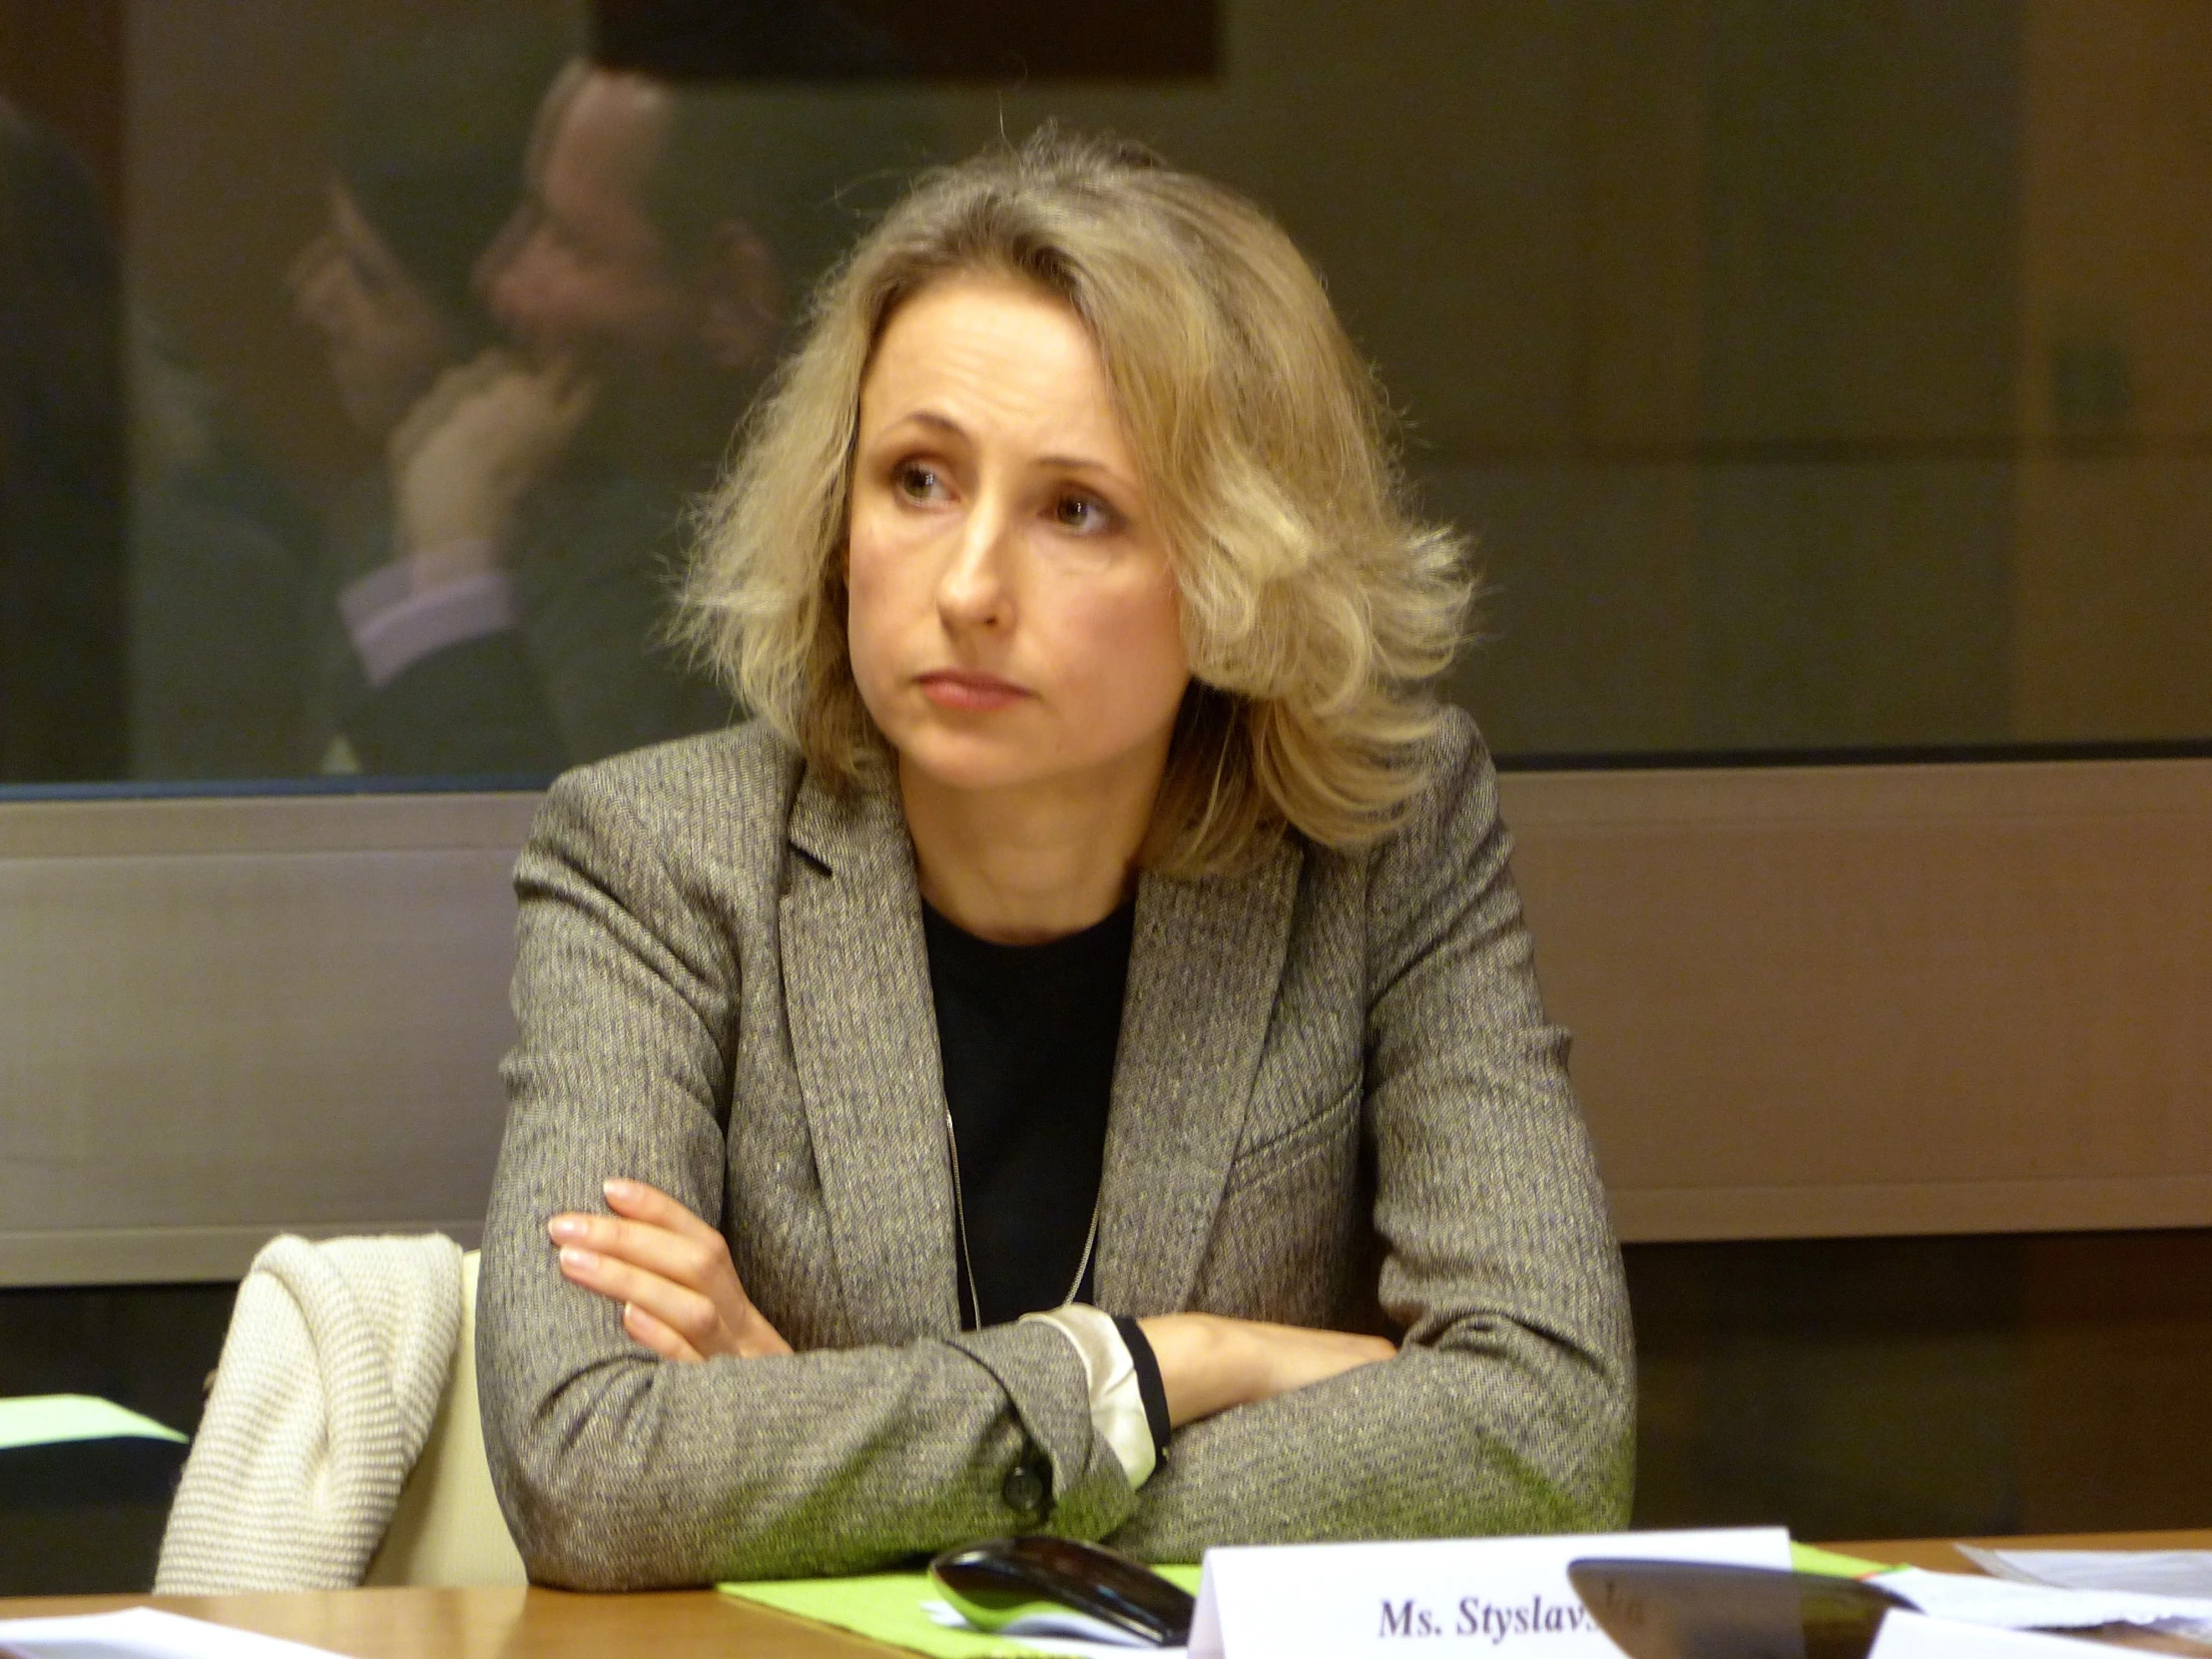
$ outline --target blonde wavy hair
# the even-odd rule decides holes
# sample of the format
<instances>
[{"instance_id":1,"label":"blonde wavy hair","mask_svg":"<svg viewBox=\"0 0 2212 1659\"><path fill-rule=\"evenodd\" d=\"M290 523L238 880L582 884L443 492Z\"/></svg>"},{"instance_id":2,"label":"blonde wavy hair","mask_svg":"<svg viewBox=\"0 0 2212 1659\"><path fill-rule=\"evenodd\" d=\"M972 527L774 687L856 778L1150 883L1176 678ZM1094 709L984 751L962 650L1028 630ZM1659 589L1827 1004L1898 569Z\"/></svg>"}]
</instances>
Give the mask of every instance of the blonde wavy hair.
<instances>
[{"instance_id":1,"label":"blonde wavy hair","mask_svg":"<svg viewBox=\"0 0 2212 1659\"><path fill-rule=\"evenodd\" d=\"M1472 590L1461 537L1411 515L1384 396L1338 321L1317 276L1282 230L1249 202L1132 144L1046 131L924 176L818 288L805 336L750 416L734 466L704 512L702 541L684 591L684 632L741 700L795 746L832 789L848 789L885 751L855 687L847 650L843 544L860 387L882 327L901 302L934 281L963 273L1012 274L1059 297L1094 336L1175 571L1193 684L1183 704L1143 860L1146 868L1186 876L1245 868L1290 829L1330 848L1354 848L1386 830L1424 780L1419 756L1439 717L1426 683L1455 653Z\"/></svg>"}]
</instances>

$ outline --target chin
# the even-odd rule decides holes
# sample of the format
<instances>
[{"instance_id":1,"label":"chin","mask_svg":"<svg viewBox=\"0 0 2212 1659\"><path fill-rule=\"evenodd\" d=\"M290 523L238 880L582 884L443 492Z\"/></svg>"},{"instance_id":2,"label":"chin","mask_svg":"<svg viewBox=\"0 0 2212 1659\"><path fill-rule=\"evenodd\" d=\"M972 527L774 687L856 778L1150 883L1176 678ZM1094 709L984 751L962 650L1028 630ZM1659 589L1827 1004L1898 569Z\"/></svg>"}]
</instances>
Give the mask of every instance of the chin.
<instances>
[{"instance_id":1,"label":"chin","mask_svg":"<svg viewBox=\"0 0 2212 1659\"><path fill-rule=\"evenodd\" d=\"M908 741L892 741L902 766L911 768L942 788L980 792L1011 788L1037 782L1045 771L1033 758L1012 750L1010 746L964 735L927 732L907 735Z\"/></svg>"}]
</instances>

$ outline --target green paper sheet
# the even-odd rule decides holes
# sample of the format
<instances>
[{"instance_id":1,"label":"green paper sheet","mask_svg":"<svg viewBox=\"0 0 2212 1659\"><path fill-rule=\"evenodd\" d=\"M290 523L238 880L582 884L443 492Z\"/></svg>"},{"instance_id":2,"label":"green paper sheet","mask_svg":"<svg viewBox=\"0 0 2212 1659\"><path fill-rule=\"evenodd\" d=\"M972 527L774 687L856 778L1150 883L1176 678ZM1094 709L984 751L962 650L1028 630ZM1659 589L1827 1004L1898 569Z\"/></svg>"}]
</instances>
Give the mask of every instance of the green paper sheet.
<instances>
[{"instance_id":1,"label":"green paper sheet","mask_svg":"<svg viewBox=\"0 0 2212 1659\"><path fill-rule=\"evenodd\" d=\"M1791 1545L1793 1565L1797 1571L1823 1576L1859 1579L1895 1569L1889 1565L1831 1551L1793 1541Z\"/></svg>"},{"instance_id":2,"label":"green paper sheet","mask_svg":"<svg viewBox=\"0 0 2212 1659\"><path fill-rule=\"evenodd\" d=\"M148 1438L183 1443L188 1436L154 1420L100 1397L74 1394L0 1397L0 1450L62 1442L125 1437Z\"/></svg>"},{"instance_id":3,"label":"green paper sheet","mask_svg":"<svg viewBox=\"0 0 2212 1659\"><path fill-rule=\"evenodd\" d=\"M920 1608L923 1601L943 1598L922 1572L911 1572L840 1578L726 1583L718 1586L723 1592L885 1643L942 1659L1029 1659L1041 1651L1018 1639L947 1628L934 1624ZM1196 1594L1201 1569L1194 1565L1167 1565L1157 1570Z\"/></svg>"}]
</instances>

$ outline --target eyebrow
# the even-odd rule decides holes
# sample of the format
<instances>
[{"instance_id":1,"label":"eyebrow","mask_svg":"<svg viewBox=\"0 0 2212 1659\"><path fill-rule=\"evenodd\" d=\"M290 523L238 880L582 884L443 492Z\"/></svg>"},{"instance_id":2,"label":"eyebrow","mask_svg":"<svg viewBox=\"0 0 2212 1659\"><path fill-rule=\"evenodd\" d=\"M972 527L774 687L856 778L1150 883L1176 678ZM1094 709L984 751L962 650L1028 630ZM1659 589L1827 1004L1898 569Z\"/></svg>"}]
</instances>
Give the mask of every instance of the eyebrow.
<instances>
[{"instance_id":1,"label":"eyebrow","mask_svg":"<svg viewBox=\"0 0 2212 1659\"><path fill-rule=\"evenodd\" d=\"M1099 473L1118 482L1123 478L1119 470L1096 458L1069 454L1052 453L1036 457L1040 464L1066 470L1081 470ZM884 430L893 430L909 422L918 423L964 439L968 436L966 429L950 417L932 409L919 409L902 414Z\"/></svg>"}]
</instances>

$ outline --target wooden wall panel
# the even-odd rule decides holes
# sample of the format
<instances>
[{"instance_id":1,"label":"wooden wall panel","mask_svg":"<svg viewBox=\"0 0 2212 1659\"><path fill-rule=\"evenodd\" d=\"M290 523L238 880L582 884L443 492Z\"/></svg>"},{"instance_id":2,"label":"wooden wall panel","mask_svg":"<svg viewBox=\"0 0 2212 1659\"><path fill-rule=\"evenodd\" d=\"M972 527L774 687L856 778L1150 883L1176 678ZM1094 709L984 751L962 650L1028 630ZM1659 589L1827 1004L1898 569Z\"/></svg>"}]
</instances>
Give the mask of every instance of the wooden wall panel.
<instances>
[{"instance_id":1,"label":"wooden wall panel","mask_svg":"<svg viewBox=\"0 0 2212 1659\"><path fill-rule=\"evenodd\" d=\"M53 803L0 807L0 1286L237 1279L258 1247L276 1233L443 1232L474 1243L504 1115L495 1066L512 1037L505 992L512 959L511 863L535 800L524 796Z\"/></svg>"},{"instance_id":2,"label":"wooden wall panel","mask_svg":"<svg viewBox=\"0 0 2212 1659\"><path fill-rule=\"evenodd\" d=\"M1626 1238L1664 1240L2202 1226L2212 1222L2212 762L2175 761L1509 776L1505 794L1549 1004L1578 1033L1575 1072Z\"/></svg>"},{"instance_id":3,"label":"wooden wall panel","mask_svg":"<svg viewBox=\"0 0 2212 1659\"><path fill-rule=\"evenodd\" d=\"M2212 761L1510 775L1503 788L1549 1004L1578 1034L1574 1065L1624 1238L1666 1241L2212 1226ZM505 1045L513 911L506 873L534 803L528 796L14 804L0 809L0 1284L210 1279L235 1275L271 1232L472 1226L481 1211L501 1116L494 1066Z\"/></svg>"}]
</instances>

